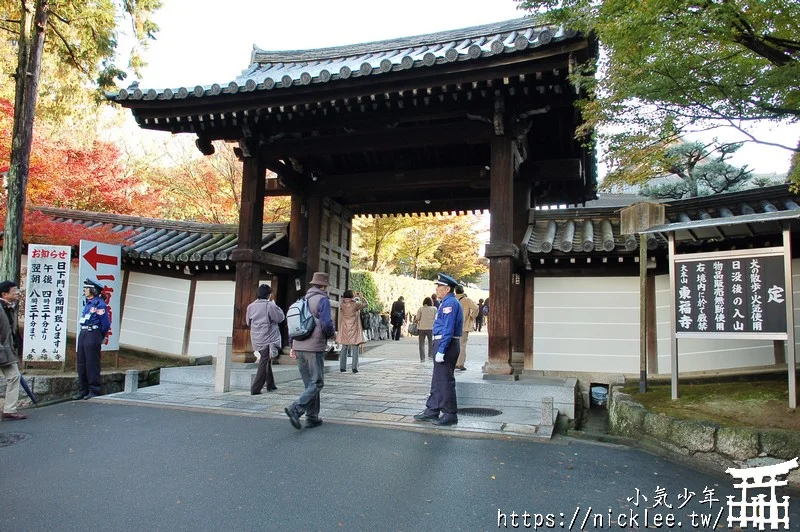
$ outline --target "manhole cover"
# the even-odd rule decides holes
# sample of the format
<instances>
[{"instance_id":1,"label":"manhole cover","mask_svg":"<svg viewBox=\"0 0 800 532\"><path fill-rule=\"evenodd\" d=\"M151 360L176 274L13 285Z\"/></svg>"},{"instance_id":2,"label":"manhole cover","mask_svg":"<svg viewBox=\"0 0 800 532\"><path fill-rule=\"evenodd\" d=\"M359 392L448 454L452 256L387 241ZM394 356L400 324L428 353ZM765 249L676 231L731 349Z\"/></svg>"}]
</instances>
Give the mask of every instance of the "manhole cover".
<instances>
[{"instance_id":1,"label":"manhole cover","mask_svg":"<svg viewBox=\"0 0 800 532\"><path fill-rule=\"evenodd\" d=\"M458 408L458 415L481 417L490 417L500 415L503 413L499 410L488 408L474 407L472 408Z\"/></svg>"},{"instance_id":2,"label":"manhole cover","mask_svg":"<svg viewBox=\"0 0 800 532\"><path fill-rule=\"evenodd\" d=\"M0 433L0 447L10 446L25 440L30 436L24 433Z\"/></svg>"}]
</instances>

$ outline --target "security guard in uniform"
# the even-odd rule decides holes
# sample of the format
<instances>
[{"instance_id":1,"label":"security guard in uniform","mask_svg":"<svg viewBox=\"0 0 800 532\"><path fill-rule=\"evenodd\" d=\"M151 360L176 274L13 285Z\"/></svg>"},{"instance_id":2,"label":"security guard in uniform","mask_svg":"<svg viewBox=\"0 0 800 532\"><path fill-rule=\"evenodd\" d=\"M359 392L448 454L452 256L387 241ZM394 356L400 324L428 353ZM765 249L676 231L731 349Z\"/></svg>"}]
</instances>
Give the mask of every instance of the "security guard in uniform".
<instances>
[{"instance_id":1,"label":"security guard in uniform","mask_svg":"<svg viewBox=\"0 0 800 532\"><path fill-rule=\"evenodd\" d=\"M440 301L433 327L433 351L436 352L430 394L424 411L414 416L416 421L430 421L437 425L451 425L457 423L457 404L454 372L460 349L460 340L463 324L463 312L460 304L453 293L458 284L452 277L439 272L436 283L436 294Z\"/></svg>"},{"instance_id":2,"label":"security guard in uniform","mask_svg":"<svg viewBox=\"0 0 800 532\"><path fill-rule=\"evenodd\" d=\"M72 399L87 399L101 395L102 390L100 376L100 365L101 345L110 327L107 305L99 296L104 286L88 278L84 282L84 295L86 302L80 320L80 329L76 348L79 391Z\"/></svg>"}]
</instances>

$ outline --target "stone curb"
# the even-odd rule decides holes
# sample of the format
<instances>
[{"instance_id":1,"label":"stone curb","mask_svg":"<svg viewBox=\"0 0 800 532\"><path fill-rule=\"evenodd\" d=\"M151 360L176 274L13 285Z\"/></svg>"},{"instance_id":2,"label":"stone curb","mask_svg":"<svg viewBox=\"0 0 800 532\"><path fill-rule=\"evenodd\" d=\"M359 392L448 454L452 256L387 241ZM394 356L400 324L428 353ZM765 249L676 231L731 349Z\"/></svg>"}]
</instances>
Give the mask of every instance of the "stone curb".
<instances>
[{"instance_id":1,"label":"stone curb","mask_svg":"<svg viewBox=\"0 0 800 532\"><path fill-rule=\"evenodd\" d=\"M657 414L647 410L618 387L613 387L609 396L609 430L614 435L624 437L646 448L668 453L674 457L678 457L700 469L723 473L728 467L741 468L770 465L800 456L800 432L772 429L727 428L707 421L679 420L663 414ZM800 490L800 470L794 470L787 477L790 487Z\"/></svg>"},{"instance_id":2,"label":"stone curb","mask_svg":"<svg viewBox=\"0 0 800 532\"><path fill-rule=\"evenodd\" d=\"M78 392L79 388L77 375L27 375L23 373L32 391L37 398L39 406L44 406L70 400L74 394ZM101 382L105 395L124 391L126 371L101 372ZM138 372L138 387L142 388L160 383L159 382L160 369L142 370ZM0 395L5 396L6 388L6 383L4 379L0 384ZM20 401L29 402L28 397L20 387Z\"/></svg>"}]
</instances>

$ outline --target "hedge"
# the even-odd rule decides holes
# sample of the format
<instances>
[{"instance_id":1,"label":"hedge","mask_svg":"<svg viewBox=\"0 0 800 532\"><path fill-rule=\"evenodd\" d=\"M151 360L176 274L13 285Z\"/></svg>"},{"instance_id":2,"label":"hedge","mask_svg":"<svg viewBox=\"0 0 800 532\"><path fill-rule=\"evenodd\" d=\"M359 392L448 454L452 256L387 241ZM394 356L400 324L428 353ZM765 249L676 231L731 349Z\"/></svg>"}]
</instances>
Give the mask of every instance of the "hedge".
<instances>
[{"instance_id":1,"label":"hedge","mask_svg":"<svg viewBox=\"0 0 800 532\"><path fill-rule=\"evenodd\" d=\"M424 298L429 297L434 293L435 287L432 280L421 280L408 277L376 273L368 271L351 271L349 289L362 292L369 303L369 311L374 312L388 312L392 304L399 296L403 296L406 304L406 313L414 313L421 306ZM465 293L477 303L479 299L486 299L489 295L487 291L474 288L465 287Z\"/></svg>"}]
</instances>

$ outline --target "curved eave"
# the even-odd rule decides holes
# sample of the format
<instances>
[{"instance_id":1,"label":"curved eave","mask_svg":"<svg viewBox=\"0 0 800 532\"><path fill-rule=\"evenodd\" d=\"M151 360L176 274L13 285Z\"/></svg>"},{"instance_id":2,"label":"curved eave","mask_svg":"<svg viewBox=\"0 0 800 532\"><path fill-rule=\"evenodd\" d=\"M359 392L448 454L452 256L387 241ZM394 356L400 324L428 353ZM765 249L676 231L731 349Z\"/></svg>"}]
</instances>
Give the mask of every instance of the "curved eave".
<instances>
[{"instance_id":1,"label":"curved eave","mask_svg":"<svg viewBox=\"0 0 800 532\"><path fill-rule=\"evenodd\" d=\"M320 86L342 80L383 76L393 73L419 70L451 63L473 62L510 54L524 55L524 51L583 38L574 31L537 25L533 19L526 18L500 23L415 37L325 49L277 52L253 50L250 66L239 76L230 82L162 89L131 87L119 91L106 93L107 98L127 107L157 106L182 100L214 99L245 93L284 91L293 87Z\"/></svg>"}]
</instances>

